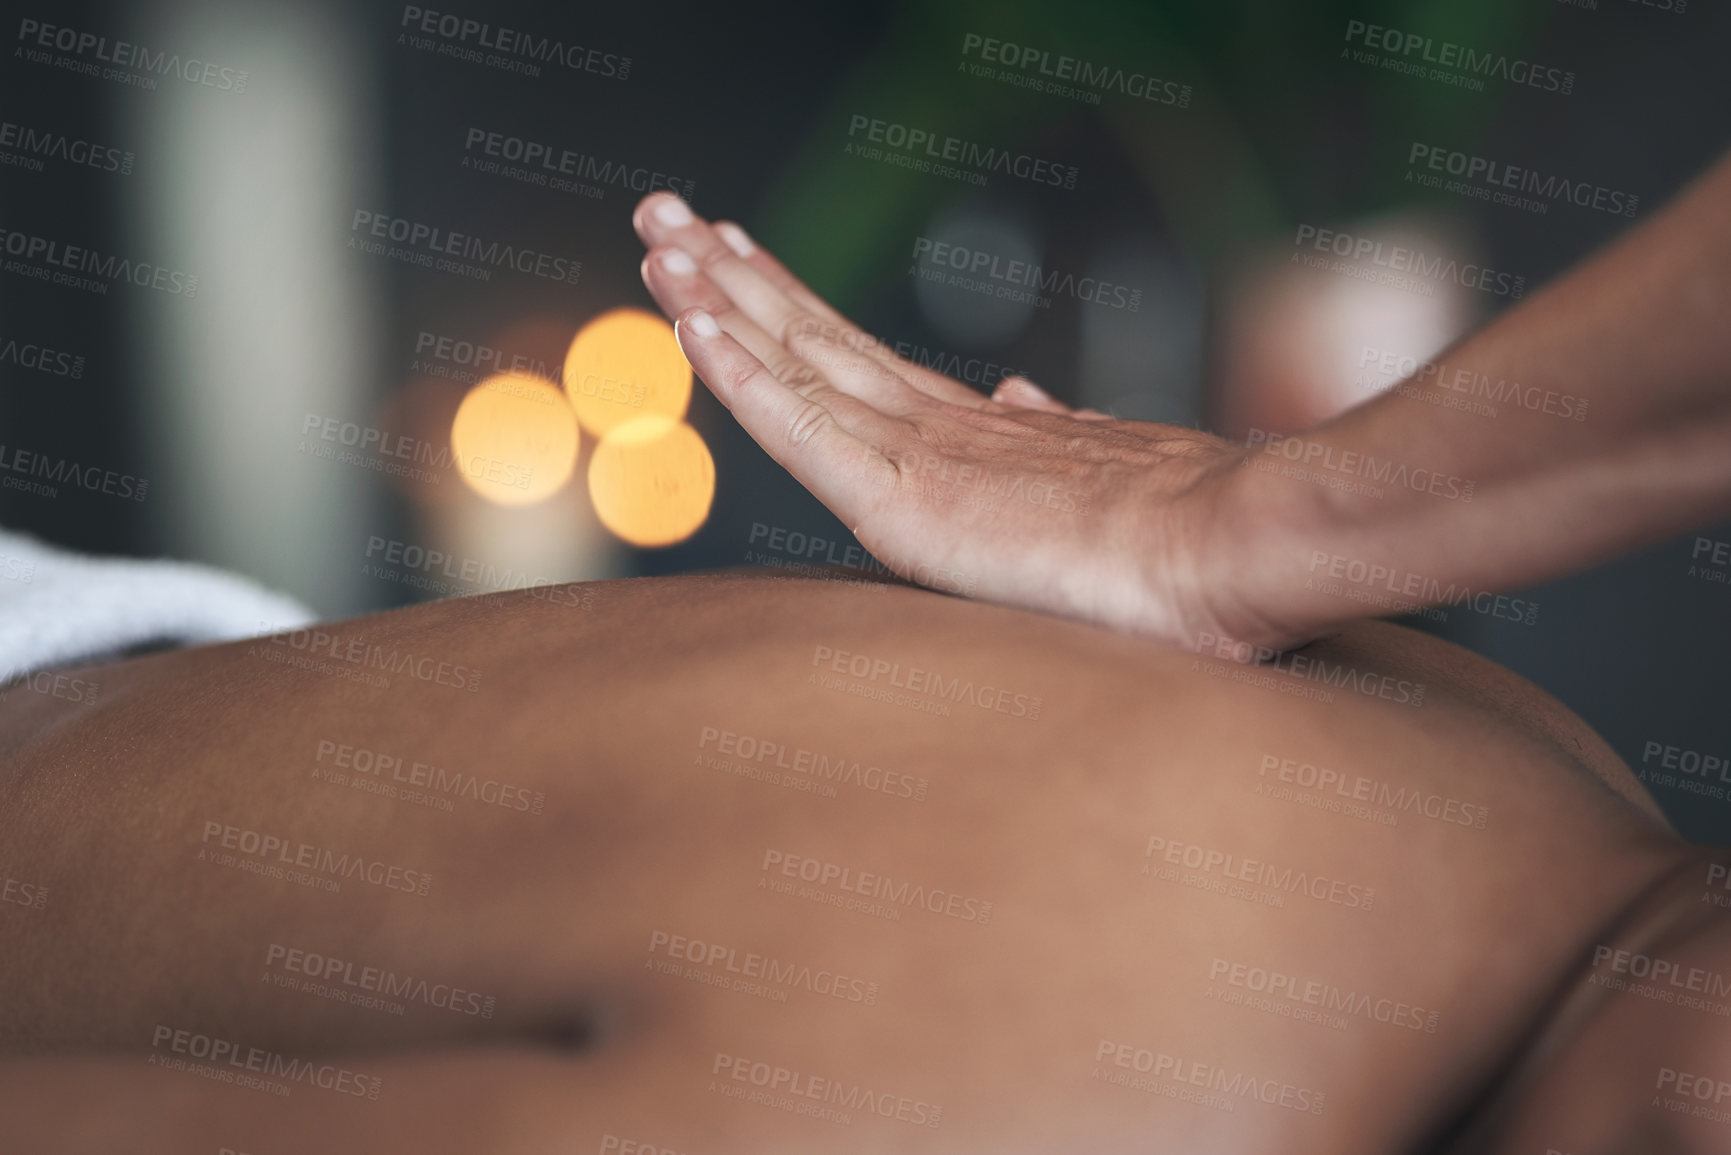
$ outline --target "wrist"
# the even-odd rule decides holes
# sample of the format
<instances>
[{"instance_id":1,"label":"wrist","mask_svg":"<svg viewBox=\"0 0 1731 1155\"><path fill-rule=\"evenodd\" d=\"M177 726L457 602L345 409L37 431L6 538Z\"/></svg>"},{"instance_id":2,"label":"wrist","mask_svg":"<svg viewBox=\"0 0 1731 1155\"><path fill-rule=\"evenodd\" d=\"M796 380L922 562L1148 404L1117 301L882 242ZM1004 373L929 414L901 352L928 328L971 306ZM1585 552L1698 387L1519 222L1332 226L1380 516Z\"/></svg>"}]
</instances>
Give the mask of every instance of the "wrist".
<instances>
[{"instance_id":1,"label":"wrist","mask_svg":"<svg viewBox=\"0 0 1731 1155\"><path fill-rule=\"evenodd\" d=\"M1348 536L1345 515L1326 488L1283 474L1279 457L1236 447L1199 487L1172 532L1181 554L1173 570L1187 628L1183 641L1193 646L1206 635L1259 647L1280 648L1308 640L1328 624L1365 615L1362 605L1329 595L1314 578L1317 558L1332 559Z\"/></svg>"}]
</instances>

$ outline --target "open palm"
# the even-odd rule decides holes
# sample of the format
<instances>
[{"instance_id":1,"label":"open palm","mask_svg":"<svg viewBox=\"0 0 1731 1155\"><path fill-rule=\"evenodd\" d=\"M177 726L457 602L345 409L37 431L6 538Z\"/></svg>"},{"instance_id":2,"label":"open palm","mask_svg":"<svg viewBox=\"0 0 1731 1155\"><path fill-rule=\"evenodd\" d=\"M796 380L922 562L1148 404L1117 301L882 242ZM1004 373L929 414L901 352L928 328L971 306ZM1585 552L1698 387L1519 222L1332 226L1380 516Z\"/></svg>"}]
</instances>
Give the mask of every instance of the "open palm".
<instances>
[{"instance_id":1,"label":"open palm","mask_svg":"<svg viewBox=\"0 0 1731 1155\"><path fill-rule=\"evenodd\" d=\"M646 285L676 326L681 346L704 382L755 440L854 532L861 544L898 573L922 584L1182 642L1231 628L1215 616L1206 565L1219 530L1213 508L1244 448L1192 429L1116 419L1064 406L1020 377L1003 380L991 397L899 357L841 316L732 223L708 224L675 197L656 193L640 203L633 222L650 251L642 266Z\"/></svg>"}]
</instances>

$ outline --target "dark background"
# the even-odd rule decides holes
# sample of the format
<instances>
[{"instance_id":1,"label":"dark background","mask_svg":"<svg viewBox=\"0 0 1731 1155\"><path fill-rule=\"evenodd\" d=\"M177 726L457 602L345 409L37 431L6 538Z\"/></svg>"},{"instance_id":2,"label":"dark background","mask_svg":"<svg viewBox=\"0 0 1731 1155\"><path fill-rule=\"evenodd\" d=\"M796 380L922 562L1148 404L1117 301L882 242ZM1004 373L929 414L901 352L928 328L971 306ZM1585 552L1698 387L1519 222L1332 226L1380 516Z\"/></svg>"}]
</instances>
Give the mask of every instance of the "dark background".
<instances>
[{"instance_id":1,"label":"dark background","mask_svg":"<svg viewBox=\"0 0 1731 1155\"><path fill-rule=\"evenodd\" d=\"M302 453L298 415L317 410L364 422L414 396L450 403L449 381L424 389L411 365L416 334L427 330L533 350L555 366L576 326L618 304L654 308L640 282L628 189L590 200L463 170L464 133L479 126L693 179L699 212L738 219L840 308L881 336L1018 366L1060 396L1137 417L1203 424L1212 332L1229 266L1245 250L1288 242L1295 222L1339 223L1423 207L1472 232L1492 263L1542 283L1631 226L1618 216L1565 209L1541 216L1420 192L1403 180L1410 141L1429 140L1640 194L1644 217L1724 149L1731 120L1731 12L1696 0L1682 13L1633 0L1412 3L1137 2L794 5L452 3L446 10L631 57L625 81L549 67L533 78L418 51L399 42L404 6L384 3L42 3L5 8L0 118L133 151L127 176L60 163L0 166L0 226L200 273L193 302L119 283L101 296L0 272L0 338L51 346L85 358L77 378L0 362L0 442L151 479L143 502L67 489L52 498L0 489L0 523L78 550L198 559L245 571L337 616L408 603L426 592L362 574L367 539L436 540L459 495L426 493ZM1542 615L1533 627L1460 612L1428 627L1524 674L1578 711L1638 770L1649 742L1731 757L1731 587L1689 574L1695 538L1731 539L1724 524L1532 591ZM845 539L845 530L758 450L699 386L688 417L716 457L717 494L708 522L682 545L645 552L609 540L588 512L580 484L542 513L464 506L467 536L562 580L740 564L756 522ZM1070 300L986 340L932 321L906 274L909 239L960 213L1010 220L1067 269L1131 252L1153 288L1139 318L1147 355L1103 379L1099 334ZM582 257L578 286L508 276L483 285L343 251L359 206ZM1079 168L1074 191L996 180L983 190L843 155L855 111L1048 157ZM1568 68L1578 79L1568 97L1504 84L1471 93L1342 60L1342 28L1353 17ZM1183 110L1109 95L1096 107L958 73L969 31L1173 78L1195 89ZM74 27L248 70L244 94L162 79L153 92L32 61L18 51L22 19ZM1660 787L1657 798L1690 837L1731 841L1731 803Z\"/></svg>"}]
</instances>

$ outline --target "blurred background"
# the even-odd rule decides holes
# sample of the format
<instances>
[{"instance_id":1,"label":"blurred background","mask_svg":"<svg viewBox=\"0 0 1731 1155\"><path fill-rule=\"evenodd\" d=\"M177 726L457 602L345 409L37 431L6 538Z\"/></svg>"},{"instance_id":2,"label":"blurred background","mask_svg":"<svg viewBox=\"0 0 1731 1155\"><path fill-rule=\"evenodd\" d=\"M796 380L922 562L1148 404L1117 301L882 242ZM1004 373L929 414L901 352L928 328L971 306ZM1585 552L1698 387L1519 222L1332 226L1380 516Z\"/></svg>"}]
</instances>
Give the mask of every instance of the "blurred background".
<instances>
[{"instance_id":1,"label":"blurred background","mask_svg":"<svg viewBox=\"0 0 1731 1155\"><path fill-rule=\"evenodd\" d=\"M1731 130L1731 11L1686 0L1520 0L1282 5L1265 0L787 5L322 2L311 0L8 3L0 109L0 524L76 550L197 560L245 572L334 616L546 582L814 560L812 541L851 541L844 528L747 439L686 369L640 281L630 210L650 188L673 188L705 215L738 219L822 294L884 341L983 390L1019 370L1069 402L1227 433L1291 429L1368 397L1513 302L1517 277L1529 292L1651 213L1724 148ZM1460 606L1413 622L1518 670L1580 712L1638 770L1686 835L1731 842L1731 779L1700 767L1731 760L1731 604L1719 525L1587 573L1516 594L1540 608L1531 622ZM1447 255L1507 274L1488 292L1422 276L1396 285L1295 263L1306 226ZM920 237L1113 284L1130 296L1013 300L921 278ZM1446 41L1492 62L1485 73L1412 66ZM1485 173L1527 169L1551 192L1498 198ZM973 161L928 165L919 132L969 145Z\"/></svg>"}]
</instances>

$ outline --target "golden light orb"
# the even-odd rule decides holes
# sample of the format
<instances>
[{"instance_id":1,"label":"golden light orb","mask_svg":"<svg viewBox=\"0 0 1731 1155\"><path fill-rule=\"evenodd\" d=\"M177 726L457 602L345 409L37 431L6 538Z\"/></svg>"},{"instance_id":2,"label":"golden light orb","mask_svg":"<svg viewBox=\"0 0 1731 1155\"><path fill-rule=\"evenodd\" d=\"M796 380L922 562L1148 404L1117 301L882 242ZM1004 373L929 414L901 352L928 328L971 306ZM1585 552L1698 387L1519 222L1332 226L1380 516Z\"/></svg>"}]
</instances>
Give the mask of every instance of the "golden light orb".
<instances>
[{"instance_id":1,"label":"golden light orb","mask_svg":"<svg viewBox=\"0 0 1731 1155\"><path fill-rule=\"evenodd\" d=\"M619 424L602 438L591 459L588 474L590 496L599 519L610 531L630 544L645 547L667 546L686 539L706 521L715 493L715 472L712 454L697 431L682 421L657 414Z\"/></svg>"},{"instance_id":2,"label":"golden light orb","mask_svg":"<svg viewBox=\"0 0 1731 1155\"><path fill-rule=\"evenodd\" d=\"M542 501L560 489L573 473L580 439L577 421L555 385L532 374L513 372L490 376L470 389L458 408L451 426L452 465L470 488L488 500L504 506L522 506Z\"/></svg>"},{"instance_id":3,"label":"golden light orb","mask_svg":"<svg viewBox=\"0 0 1731 1155\"><path fill-rule=\"evenodd\" d=\"M657 415L675 419L683 418L689 405L693 381L692 371L679 348L671 325L663 318L640 309L623 307L608 311L585 324L571 340L563 366L563 388L584 429L598 437L634 419Z\"/></svg>"}]
</instances>

